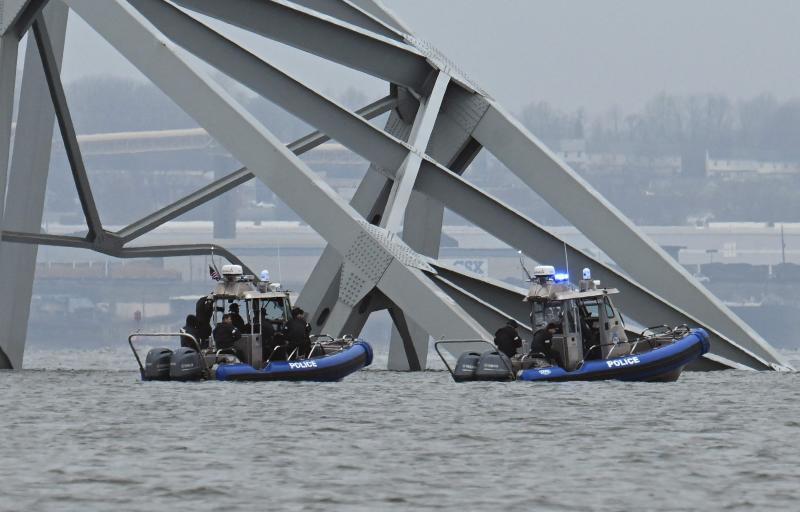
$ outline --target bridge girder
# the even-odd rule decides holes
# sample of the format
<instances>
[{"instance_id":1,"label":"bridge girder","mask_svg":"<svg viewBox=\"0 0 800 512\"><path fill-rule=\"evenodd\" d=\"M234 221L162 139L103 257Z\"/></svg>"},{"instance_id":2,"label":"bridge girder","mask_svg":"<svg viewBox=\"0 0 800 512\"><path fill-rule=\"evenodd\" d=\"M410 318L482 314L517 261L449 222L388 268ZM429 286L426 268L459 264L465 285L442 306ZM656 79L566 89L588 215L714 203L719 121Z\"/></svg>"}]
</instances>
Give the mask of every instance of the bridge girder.
<instances>
[{"instance_id":1,"label":"bridge girder","mask_svg":"<svg viewBox=\"0 0 800 512\"><path fill-rule=\"evenodd\" d=\"M233 261L240 261L226 249L208 244L148 247L129 245L142 235L255 177L266 184L329 243L298 300L311 314L314 329L339 334L344 330L360 330L372 312L387 308L395 324L390 349L391 369L424 369L429 336L490 339L489 324L526 317L519 291L491 280L461 273L437 261L443 213L446 207L537 261L558 261L566 251L573 266L591 266L596 276L621 289L620 307L643 324L684 323L705 327L712 334L712 349L705 366L769 369L787 365L778 353L715 298L430 44L413 37L407 27L375 0L229 0L111 0L101 3L87 0L13 1L0 0L10 17L0 21L0 167L0 188L8 190L8 204L0 205L3 215L0 264L20 264L23 271L5 279L6 296L25 308L0 307L0 323L20 325L27 318L37 245L56 245L94 250L117 257L177 256L215 251ZM223 147L246 166L118 231L105 231L94 201L59 76L67 5L193 118ZM354 113L233 41L196 17L196 12L389 82L390 95ZM614 260L624 274L593 259L463 179L460 175L480 150L487 149ZM86 237L60 236L39 232L47 174L50 149L48 127L57 120L89 231ZM316 128L315 132L285 147L186 56L191 54ZM349 205L296 157L332 138L372 163ZM24 142L17 137L8 181L6 172L11 136L11 117L18 42L30 30L37 44L28 44L18 131L33 130ZM25 330L13 329L0 338L0 367L21 367ZM376 128L368 120L391 110L385 129ZM33 179L23 183L23 172L33 172Z\"/></svg>"}]
</instances>

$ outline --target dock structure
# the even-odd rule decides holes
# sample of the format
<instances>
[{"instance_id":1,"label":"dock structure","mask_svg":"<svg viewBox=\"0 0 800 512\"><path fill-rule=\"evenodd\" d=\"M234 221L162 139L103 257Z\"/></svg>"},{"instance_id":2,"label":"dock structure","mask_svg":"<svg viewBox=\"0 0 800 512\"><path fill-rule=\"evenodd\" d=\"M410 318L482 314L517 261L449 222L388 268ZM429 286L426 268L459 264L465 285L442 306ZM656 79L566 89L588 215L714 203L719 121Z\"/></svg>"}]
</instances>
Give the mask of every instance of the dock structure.
<instances>
[{"instance_id":1,"label":"dock structure","mask_svg":"<svg viewBox=\"0 0 800 512\"><path fill-rule=\"evenodd\" d=\"M328 242L297 303L309 312L315 332L359 334L371 313L387 309L394 323L389 360L390 370L424 370L430 338L493 340L491 332L511 318L527 325L529 311L522 301L526 291L456 269L438 261L443 215L445 207L539 263L568 261L573 268L591 267L595 277L621 290L618 306L641 325L680 324L703 327L712 335L712 349L696 369L745 368L769 370L788 366L779 353L726 307L431 44L420 39L377 0L103 0L0 0L0 175L2 223L0 325L0 368L21 368L38 245L51 245L88 249L119 258L186 256L215 252L238 264L242 262L222 247L205 244L145 246L136 243L140 236L254 178L259 179ZM119 230L105 230L93 196L60 77L68 15L80 17L199 124L222 147L245 166ZM223 23L386 81L387 95L353 112L215 29ZM614 268L594 259L464 179L461 175L480 151L487 150L613 260ZM59 128L89 232L83 237L44 233L41 228L54 121ZM298 157L331 139L372 163L351 200L346 202ZM207 73L210 66L318 130L286 146ZM16 132L12 142L13 106L20 38L29 33L24 59ZM388 112L383 130L369 121Z\"/></svg>"}]
</instances>

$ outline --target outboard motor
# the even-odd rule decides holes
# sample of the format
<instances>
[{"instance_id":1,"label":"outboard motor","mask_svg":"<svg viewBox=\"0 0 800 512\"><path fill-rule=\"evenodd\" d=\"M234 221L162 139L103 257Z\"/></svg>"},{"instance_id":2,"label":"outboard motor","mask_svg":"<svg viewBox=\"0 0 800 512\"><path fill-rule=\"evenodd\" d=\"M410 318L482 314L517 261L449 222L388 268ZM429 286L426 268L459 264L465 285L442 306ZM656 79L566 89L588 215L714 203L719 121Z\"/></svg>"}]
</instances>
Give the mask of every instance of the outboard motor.
<instances>
[{"instance_id":1,"label":"outboard motor","mask_svg":"<svg viewBox=\"0 0 800 512\"><path fill-rule=\"evenodd\" d=\"M173 351L167 348L153 348L147 353L142 380L148 381L151 380L170 380L170 364Z\"/></svg>"},{"instance_id":2,"label":"outboard motor","mask_svg":"<svg viewBox=\"0 0 800 512\"><path fill-rule=\"evenodd\" d=\"M475 373L475 380L496 381L509 381L514 379L511 360L506 355L496 351L486 351L480 357L478 363L478 367Z\"/></svg>"},{"instance_id":3,"label":"outboard motor","mask_svg":"<svg viewBox=\"0 0 800 512\"><path fill-rule=\"evenodd\" d=\"M481 356L478 352L465 352L459 356L453 371L453 377L456 382L461 382L475 380L475 375Z\"/></svg>"},{"instance_id":4,"label":"outboard motor","mask_svg":"<svg viewBox=\"0 0 800 512\"><path fill-rule=\"evenodd\" d=\"M198 380L204 377L205 366L200 354L194 349L185 347L176 350L172 355L170 364L169 375L172 380L179 380L183 381Z\"/></svg>"}]
</instances>

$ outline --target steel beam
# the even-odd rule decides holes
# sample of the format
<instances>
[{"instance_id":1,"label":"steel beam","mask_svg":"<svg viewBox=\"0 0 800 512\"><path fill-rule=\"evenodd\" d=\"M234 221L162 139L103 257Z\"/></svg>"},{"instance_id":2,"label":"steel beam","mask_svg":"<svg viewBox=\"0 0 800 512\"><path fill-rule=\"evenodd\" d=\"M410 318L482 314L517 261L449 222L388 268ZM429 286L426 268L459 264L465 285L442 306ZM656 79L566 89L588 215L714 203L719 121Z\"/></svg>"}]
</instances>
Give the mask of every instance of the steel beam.
<instances>
[{"instance_id":1,"label":"steel beam","mask_svg":"<svg viewBox=\"0 0 800 512\"><path fill-rule=\"evenodd\" d=\"M13 113L19 40L15 31L9 31L0 36L0 220L4 207L8 172L8 168L13 119ZM12 368L12 363L3 350L3 344L0 342L0 369Z\"/></svg>"},{"instance_id":2,"label":"steel beam","mask_svg":"<svg viewBox=\"0 0 800 512\"><path fill-rule=\"evenodd\" d=\"M10 151L10 146L12 135L13 115L19 44L19 40L15 33L8 33L0 37L0 219L4 209Z\"/></svg>"},{"instance_id":3,"label":"steel beam","mask_svg":"<svg viewBox=\"0 0 800 512\"><path fill-rule=\"evenodd\" d=\"M354 26L328 18L322 18L305 9L297 8L280 1L228 0L224 2L213 0L174 0L179 5L324 58L388 81L420 91L432 68L424 56L411 46L366 32Z\"/></svg>"},{"instance_id":4,"label":"steel beam","mask_svg":"<svg viewBox=\"0 0 800 512\"><path fill-rule=\"evenodd\" d=\"M395 30L400 33L405 34L410 34L411 30L397 17L380 2L375 0L349 0L349 2L359 7Z\"/></svg>"},{"instance_id":5,"label":"steel beam","mask_svg":"<svg viewBox=\"0 0 800 512\"><path fill-rule=\"evenodd\" d=\"M32 233L4 230L1 235L2 241L12 243L35 245L43 245L85 249L94 249L95 245L84 238L73 236L47 234L45 233Z\"/></svg>"},{"instance_id":6,"label":"steel beam","mask_svg":"<svg viewBox=\"0 0 800 512\"><path fill-rule=\"evenodd\" d=\"M41 57L45 76L55 110L55 113L81 206L88 228L87 240L92 240L103 237L102 223L95 203L88 178L61 80L59 66L51 44L45 20L40 14L33 23L33 31L39 53Z\"/></svg>"},{"instance_id":7,"label":"steel beam","mask_svg":"<svg viewBox=\"0 0 800 512\"><path fill-rule=\"evenodd\" d=\"M516 249L536 260L545 263L563 262L566 249L570 265L575 269L590 267L595 277L622 292L615 300L626 313L649 325L657 325L668 323L675 325L685 324L705 327L712 336L712 352L729 359L747 361L753 368L770 369L768 362L716 331L713 326L703 322L599 261L571 246L522 214L506 206L457 175L429 161L417 181L417 190L444 204L447 208Z\"/></svg>"},{"instance_id":8,"label":"steel beam","mask_svg":"<svg viewBox=\"0 0 800 512\"><path fill-rule=\"evenodd\" d=\"M179 200L164 207L114 233L125 243L129 242L156 228L254 178L254 176L246 167L242 167ZM315 131L289 144L288 149L298 156L313 149L331 139L319 131ZM367 119L371 119L389 111L396 103L394 98L387 96L368 105L358 110L356 114Z\"/></svg>"},{"instance_id":9,"label":"steel beam","mask_svg":"<svg viewBox=\"0 0 800 512\"><path fill-rule=\"evenodd\" d=\"M129 0L155 27L174 42L234 79L321 131L371 162L393 169L400 167L407 154L408 150L359 116L354 114L278 69L176 8L159 0Z\"/></svg>"},{"instance_id":10,"label":"steel beam","mask_svg":"<svg viewBox=\"0 0 800 512\"><path fill-rule=\"evenodd\" d=\"M24 7L20 12L14 23L14 30L19 38L21 39L47 4L49 0L27 0Z\"/></svg>"},{"instance_id":11,"label":"steel beam","mask_svg":"<svg viewBox=\"0 0 800 512\"><path fill-rule=\"evenodd\" d=\"M449 76L445 73L440 71L437 75L433 89L429 97L422 99L412 127L408 142L415 149L407 154L402 164L397 170L392 188L381 224L390 231L398 233L402 227L409 202L420 168L422 157L428 146L449 82Z\"/></svg>"},{"instance_id":12,"label":"steel beam","mask_svg":"<svg viewBox=\"0 0 800 512\"><path fill-rule=\"evenodd\" d=\"M38 50L35 44L28 44L25 58L17 126L8 182L8 190L3 221L3 229L37 233L41 227L55 116ZM0 261L4 267L13 271L0 273L0 289L5 290L0 303L0 325L4 325L0 339L0 346L12 368L20 368L22 364L37 252L37 246L0 242ZM50 39L56 61L61 62L68 11L62 2L49 2L44 12L50 32Z\"/></svg>"},{"instance_id":13,"label":"steel beam","mask_svg":"<svg viewBox=\"0 0 800 512\"><path fill-rule=\"evenodd\" d=\"M431 247L411 247L421 252L438 250L442 216L441 207L433 206L429 212L428 200L415 200L424 211L417 211L415 216L409 207L415 183L419 172L423 154L427 151L436 122L441 110L450 79L446 73L439 71L437 75L430 96L421 99L407 140L413 149L406 157L396 174L381 222L389 231L398 233L404 225L403 236L407 243L410 237L421 243L420 232L431 232L436 238ZM429 334L414 321L395 308L389 311L394 324L391 334L387 367L392 370L416 371L426 366L429 341ZM406 224L407 214L414 217ZM424 213L430 213L431 217L419 217Z\"/></svg>"},{"instance_id":14,"label":"steel beam","mask_svg":"<svg viewBox=\"0 0 800 512\"><path fill-rule=\"evenodd\" d=\"M415 265L425 268L425 262L400 263L398 258L415 258L386 232L370 226L324 182L300 160L283 146L278 139L243 110L230 95L181 56L172 45L149 27L139 13L120 0L98 4L90 0L68 0L68 4L124 56L209 131L216 140L272 189L317 232L332 243L339 254L359 254L354 243L366 243L377 251L376 257L389 263L378 279L377 287L407 312L411 312L428 332L442 332L445 328L461 335L482 339L489 336L450 299L429 282ZM186 89L185 83L193 83L193 88Z\"/></svg>"},{"instance_id":15,"label":"steel beam","mask_svg":"<svg viewBox=\"0 0 800 512\"><path fill-rule=\"evenodd\" d=\"M245 274L254 275L252 269L230 251L221 246L213 244L186 244L184 245L141 246L126 247L112 254L115 257L126 259L127 258L162 257L179 257L201 255L219 255L223 257L233 264L241 265Z\"/></svg>"},{"instance_id":16,"label":"steel beam","mask_svg":"<svg viewBox=\"0 0 800 512\"><path fill-rule=\"evenodd\" d=\"M436 284L451 297L466 311L483 325L500 327L505 325L510 320L515 318L503 310L496 307L485 299L483 295L474 294L446 277L438 275L432 277L433 282ZM522 322L519 328L530 336L531 328L528 322Z\"/></svg>"},{"instance_id":17,"label":"steel beam","mask_svg":"<svg viewBox=\"0 0 800 512\"><path fill-rule=\"evenodd\" d=\"M610 257L634 279L669 303L678 304L704 325L710 326L730 339L735 339L738 345L771 363L788 366L783 357L709 292L699 284L662 249L648 238L629 220L586 182L493 101L475 131L474 137L488 150ZM715 346L714 351L722 349Z\"/></svg>"},{"instance_id":18,"label":"steel beam","mask_svg":"<svg viewBox=\"0 0 800 512\"><path fill-rule=\"evenodd\" d=\"M421 354L418 350L415 342L417 338L413 335L403 310L392 304L388 309L388 311L401 342L399 343L393 340L390 345L389 360L402 360L405 364L400 370L419 371L426 367L427 349L427 333L425 333L425 351ZM387 364L389 370L396 370L391 362ZM402 356L394 353L401 347L403 351Z\"/></svg>"},{"instance_id":19,"label":"steel beam","mask_svg":"<svg viewBox=\"0 0 800 512\"><path fill-rule=\"evenodd\" d=\"M342 257L329 243L321 255L298 297L297 305L312 313L312 327L315 332L324 332L326 328L324 319L332 310L337 300L341 275ZM380 171L378 166L372 164L356 190L350 204L362 217L372 224L379 225L393 183ZM386 122L385 131L399 140L407 140L412 125L403 121L398 112L399 108L392 112ZM362 317L362 322L366 322L368 311L363 312L352 310L351 315Z\"/></svg>"},{"instance_id":20,"label":"steel beam","mask_svg":"<svg viewBox=\"0 0 800 512\"><path fill-rule=\"evenodd\" d=\"M22 13L31 0L0 0L0 36L3 36L7 34L16 35L16 39L19 40L20 36L15 29L15 26Z\"/></svg>"},{"instance_id":21,"label":"steel beam","mask_svg":"<svg viewBox=\"0 0 800 512\"><path fill-rule=\"evenodd\" d=\"M529 303L523 301L527 294L527 290L484 276L479 276L460 271L452 266L437 261L432 263L437 272L436 277L476 297L496 310L501 311L506 318L512 318L522 325L528 325L530 321L530 315L531 311ZM486 324L500 326L501 324Z\"/></svg>"},{"instance_id":22,"label":"steel beam","mask_svg":"<svg viewBox=\"0 0 800 512\"><path fill-rule=\"evenodd\" d=\"M329 243L323 251L308 279L304 285L297 300L298 306L309 312L311 316L311 326L315 333L328 332L326 323L337 300L341 275L342 257ZM365 218L371 220L380 215L391 187L391 183L387 178L375 171L368 171L355 193L350 204L355 210ZM360 313L355 308L350 314L364 316L364 323L369 312ZM373 201L381 204L377 209Z\"/></svg>"},{"instance_id":23,"label":"steel beam","mask_svg":"<svg viewBox=\"0 0 800 512\"><path fill-rule=\"evenodd\" d=\"M357 26L365 30L400 42L404 42L402 34L384 22L352 3L346 0L291 0L296 4L324 15L330 16L346 23Z\"/></svg>"}]
</instances>

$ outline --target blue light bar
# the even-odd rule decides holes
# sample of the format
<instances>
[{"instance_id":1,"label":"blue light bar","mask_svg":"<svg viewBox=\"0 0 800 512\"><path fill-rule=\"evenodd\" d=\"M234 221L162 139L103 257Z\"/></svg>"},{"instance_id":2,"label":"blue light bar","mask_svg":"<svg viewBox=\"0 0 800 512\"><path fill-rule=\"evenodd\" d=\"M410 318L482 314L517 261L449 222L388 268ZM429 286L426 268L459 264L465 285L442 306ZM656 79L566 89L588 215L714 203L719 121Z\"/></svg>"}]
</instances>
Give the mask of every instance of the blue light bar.
<instances>
[{"instance_id":1,"label":"blue light bar","mask_svg":"<svg viewBox=\"0 0 800 512\"><path fill-rule=\"evenodd\" d=\"M569 281L569 274L565 273L557 273L554 275L554 279L556 282L560 282Z\"/></svg>"}]
</instances>

